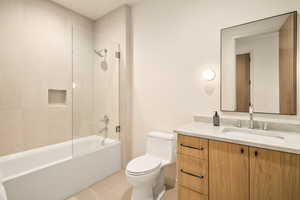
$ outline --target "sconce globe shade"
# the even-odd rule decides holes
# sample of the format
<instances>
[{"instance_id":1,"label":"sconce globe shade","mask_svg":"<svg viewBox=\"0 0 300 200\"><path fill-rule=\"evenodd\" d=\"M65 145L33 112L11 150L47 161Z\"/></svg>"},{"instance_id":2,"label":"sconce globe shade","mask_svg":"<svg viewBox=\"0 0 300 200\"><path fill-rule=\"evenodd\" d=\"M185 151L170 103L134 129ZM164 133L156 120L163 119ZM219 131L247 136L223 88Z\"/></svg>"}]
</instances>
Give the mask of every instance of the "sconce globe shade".
<instances>
[{"instance_id":1,"label":"sconce globe shade","mask_svg":"<svg viewBox=\"0 0 300 200\"><path fill-rule=\"evenodd\" d=\"M210 81L214 80L216 75L214 71L210 69L206 69L208 70L203 71L202 75L204 80Z\"/></svg>"}]
</instances>

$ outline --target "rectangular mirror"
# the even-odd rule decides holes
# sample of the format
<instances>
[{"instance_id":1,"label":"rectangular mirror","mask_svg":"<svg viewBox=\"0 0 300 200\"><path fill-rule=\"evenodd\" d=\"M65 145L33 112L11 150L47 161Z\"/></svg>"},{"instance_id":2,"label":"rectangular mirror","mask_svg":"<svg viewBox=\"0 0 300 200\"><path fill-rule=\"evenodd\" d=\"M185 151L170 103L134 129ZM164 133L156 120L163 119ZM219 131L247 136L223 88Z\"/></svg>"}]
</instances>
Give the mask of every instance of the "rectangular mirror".
<instances>
[{"instance_id":1,"label":"rectangular mirror","mask_svg":"<svg viewBox=\"0 0 300 200\"><path fill-rule=\"evenodd\" d=\"M255 113L264 113L288 115L296 115L297 111L297 72L297 12L293 12L228 28L222 29L221 36L221 110L232 112L249 112L249 106L252 105Z\"/></svg>"}]
</instances>

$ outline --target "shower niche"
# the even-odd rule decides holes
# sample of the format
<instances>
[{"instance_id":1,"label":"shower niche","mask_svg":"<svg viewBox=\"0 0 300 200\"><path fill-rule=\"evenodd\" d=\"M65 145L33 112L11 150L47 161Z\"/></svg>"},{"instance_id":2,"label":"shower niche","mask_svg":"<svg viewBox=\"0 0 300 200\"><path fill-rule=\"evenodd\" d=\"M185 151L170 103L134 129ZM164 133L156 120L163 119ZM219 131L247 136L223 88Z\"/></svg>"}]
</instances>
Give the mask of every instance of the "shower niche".
<instances>
[{"instance_id":1,"label":"shower niche","mask_svg":"<svg viewBox=\"0 0 300 200\"><path fill-rule=\"evenodd\" d=\"M48 89L48 105L51 106L64 106L66 105L66 101L67 91L65 90L52 89Z\"/></svg>"}]
</instances>

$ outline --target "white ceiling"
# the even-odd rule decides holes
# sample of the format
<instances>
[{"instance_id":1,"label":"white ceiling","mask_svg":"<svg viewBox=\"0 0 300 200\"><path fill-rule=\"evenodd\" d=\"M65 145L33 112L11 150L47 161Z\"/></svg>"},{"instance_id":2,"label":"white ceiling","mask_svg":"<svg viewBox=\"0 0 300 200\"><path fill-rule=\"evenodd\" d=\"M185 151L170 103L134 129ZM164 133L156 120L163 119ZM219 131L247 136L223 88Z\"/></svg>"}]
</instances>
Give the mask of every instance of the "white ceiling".
<instances>
[{"instance_id":1,"label":"white ceiling","mask_svg":"<svg viewBox=\"0 0 300 200\"><path fill-rule=\"evenodd\" d=\"M130 5L139 1L141 0L51 0L82 15L94 20L99 18L111 11L123 5L128 4Z\"/></svg>"}]
</instances>

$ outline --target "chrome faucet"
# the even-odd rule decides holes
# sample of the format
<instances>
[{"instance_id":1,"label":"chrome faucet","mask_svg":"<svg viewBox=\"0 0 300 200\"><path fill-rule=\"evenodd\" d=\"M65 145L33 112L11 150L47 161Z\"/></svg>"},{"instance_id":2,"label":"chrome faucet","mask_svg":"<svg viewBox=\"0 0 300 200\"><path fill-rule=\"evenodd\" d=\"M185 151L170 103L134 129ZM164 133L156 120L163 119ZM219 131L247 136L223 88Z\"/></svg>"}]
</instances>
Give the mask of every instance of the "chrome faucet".
<instances>
[{"instance_id":1,"label":"chrome faucet","mask_svg":"<svg viewBox=\"0 0 300 200\"><path fill-rule=\"evenodd\" d=\"M249 109L249 118L250 116L249 123L249 127L250 129L254 129L254 124L253 115L253 111L254 109L252 104L250 104Z\"/></svg>"},{"instance_id":2,"label":"chrome faucet","mask_svg":"<svg viewBox=\"0 0 300 200\"><path fill-rule=\"evenodd\" d=\"M108 127L110 119L109 118L107 115L104 115L103 119L101 119L101 122L103 122L105 126L103 127L105 128L100 129L98 132L98 134L100 134L104 133L104 137L101 142L102 145L104 145L106 140L108 137Z\"/></svg>"},{"instance_id":3,"label":"chrome faucet","mask_svg":"<svg viewBox=\"0 0 300 200\"><path fill-rule=\"evenodd\" d=\"M107 115L104 115L103 119L100 121L105 122L103 123L107 126L108 125L110 120Z\"/></svg>"}]
</instances>

